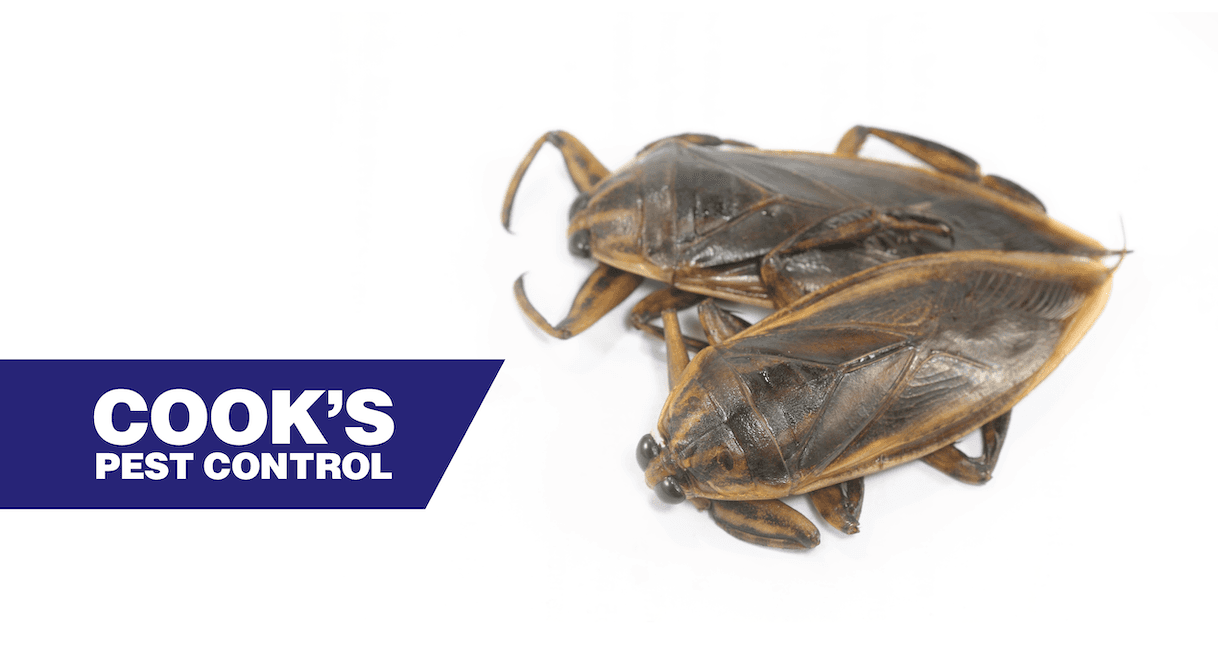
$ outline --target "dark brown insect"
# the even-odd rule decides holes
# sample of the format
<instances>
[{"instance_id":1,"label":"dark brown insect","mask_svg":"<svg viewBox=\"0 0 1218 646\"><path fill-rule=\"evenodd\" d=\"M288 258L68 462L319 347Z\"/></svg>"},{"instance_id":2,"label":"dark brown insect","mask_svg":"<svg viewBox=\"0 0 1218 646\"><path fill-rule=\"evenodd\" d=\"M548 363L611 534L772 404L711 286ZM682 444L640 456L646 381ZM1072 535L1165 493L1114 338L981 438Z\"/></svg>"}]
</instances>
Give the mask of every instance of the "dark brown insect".
<instances>
[{"instance_id":1,"label":"dark brown insect","mask_svg":"<svg viewBox=\"0 0 1218 646\"><path fill-rule=\"evenodd\" d=\"M1038 199L1007 179L982 175L975 160L940 144L896 132L859 126L846 133L834 154L760 150L742 142L693 133L667 138L646 146L630 164L611 175L575 137L558 130L539 138L518 168L506 195L501 219L506 229L518 184L540 147L548 141L560 150L579 193L570 211L570 252L599 261L564 320L551 326L526 299L522 277L516 281L517 302L529 318L550 335L565 339L585 329L626 298L647 276L671 285L638 302L631 315L632 324L662 337L663 331L650 323L665 309L690 307L706 295L775 309L858 270L906 257L952 250L988 249L1051 252L1095 257L1107 253L1098 243L1049 218ZM857 154L868 134L883 138L930 165L927 169L859 158Z\"/></svg>"},{"instance_id":2,"label":"dark brown insect","mask_svg":"<svg viewBox=\"0 0 1218 646\"><path fill-rule=\"evenodd\" d=\"M978 485L988 480L1005 436L1011 408L1054 369L1096 320L1109 295L1112 271L1096 260L1055 254L973 251L920 256L865 270L800 299L751 327L705 301L699 316L712 343L689 363L674 311L663 313L670 357L671 392L659 420L657 436L645 435L637 449L648 483L665 502L692 501L732 535L757 544L794 549L809 548L819 543L818 528L779 498L806 493L827 522L850 534L856 531L863 476L918 458L958 479ZM952 444L981 425L985 450L980 458L969 458Z\"/></svg>"}]
</instances>

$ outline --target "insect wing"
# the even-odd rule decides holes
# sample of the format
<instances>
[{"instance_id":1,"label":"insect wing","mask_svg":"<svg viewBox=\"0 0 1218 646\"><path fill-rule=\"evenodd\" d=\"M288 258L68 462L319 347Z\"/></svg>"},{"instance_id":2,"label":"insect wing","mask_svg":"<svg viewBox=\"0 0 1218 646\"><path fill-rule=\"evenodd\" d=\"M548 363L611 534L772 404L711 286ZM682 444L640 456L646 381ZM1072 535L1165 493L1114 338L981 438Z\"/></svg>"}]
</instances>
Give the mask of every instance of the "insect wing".
<instances>
[{"instance_id":1,"label":"insect wing","mask_svg":"<svg viewBox=\"0 0 1218 646\"><path fill-rule=\"evenodd\" d=\"M837 159L823 155L727 149L686 148L674 173L676 217L679 229L689 232L675 251L682 267L718 267L760 258L789 237L846 209L876 203L875 191L881 191L883 182L869 187L860 185L856 174L837 168ZM915 201L925 199L925 194L894 185L890 189L904 193L900 198Z\"/></svg>"},{"instance_id":2,"label":"insect wing","mask_svg":"<svg viewBox=\"0 0 1218 646\"><path fill-rule=\"evenodd\" d=\"M1058 255L977 251L924 256L882 266L843 280L803 298L723 344L724 353L782 352L793 358L802 357L806 346L818 357L826 346L855 343L859 334L890 334L908 339L907 345L897 344L843 363L844 375L834 387L816 424L808 426L784 448L796 491L810 490L917 458L954 441L981 424L1009 409L1055 368L1095 320L1107 299L1111 272L1097 261Z\"/></svg>"}]
</instances>

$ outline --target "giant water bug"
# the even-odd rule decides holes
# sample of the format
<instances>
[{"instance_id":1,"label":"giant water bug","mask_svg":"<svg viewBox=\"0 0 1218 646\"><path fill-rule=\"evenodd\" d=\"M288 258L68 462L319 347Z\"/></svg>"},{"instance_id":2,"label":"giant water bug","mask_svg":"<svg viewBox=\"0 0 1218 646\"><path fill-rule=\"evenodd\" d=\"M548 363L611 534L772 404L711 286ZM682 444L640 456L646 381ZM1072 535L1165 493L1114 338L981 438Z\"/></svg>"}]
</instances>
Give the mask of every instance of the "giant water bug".
<instances>
[{"instance_id":1,"label":"giant water bug","mask_svg":"<svg viewBox=\"0 0 1218 646\"><path fill-rule=\"evenodd\" d=\"M639 301L630 315L633 325L662 337L663 331L651 322L666 309L683 309L708 296L775 309L847 275L890 261L922 254L978 249L1047 252L1095 257L1108 253L1099 243L1049 218L1039 200L1011 181L982 173L974 159L940 144L889 130L859 126L848 131L832 154L759 149L739 141L692 133L666 138L648 145L627 165L612 174L576 139L564 131L549 132L536 141L511 180L503 205L502 222L507 229L519 183L540 148L548 141L560 151L579 194L570 208L569 247L572 253L598 262L563 320L552 326L528 301L521 276L514 285L518 304L535 324L554 337L567 338L581 332L627 298L648 277L669 285ZM862 158L857 155L869 135L886 140L928 165L924 168ZM686 337L689 346L702 347L703 342Z\"/></svg>"},{"instance_id":2,"label":"giant water bug","mask_svg":"<svg viewBox=\"0 0 1218 646\"><path fill-rule=\"evenodd\" d=\"M922 255L865 270L801 298L751 327L706 300L700 307L700 319L712 344L689 361L674 310L663 312L669 354L671 390L654 434L644 435L636 450L648 484L666 502L692 501L732 535L754 544L804 550L820 542L816 525L779 499L806 493L826 521L846 533L857 531L864 476L919 458L961 481L978 484L988 481L1006 434L1011 408L1051 372L1093 324L1108 298L1113 270L1094 259L1058 254L982 251ZM952 444L980 425L984 447L981 457L970 458Z\"/></svg>"}]
</instances>

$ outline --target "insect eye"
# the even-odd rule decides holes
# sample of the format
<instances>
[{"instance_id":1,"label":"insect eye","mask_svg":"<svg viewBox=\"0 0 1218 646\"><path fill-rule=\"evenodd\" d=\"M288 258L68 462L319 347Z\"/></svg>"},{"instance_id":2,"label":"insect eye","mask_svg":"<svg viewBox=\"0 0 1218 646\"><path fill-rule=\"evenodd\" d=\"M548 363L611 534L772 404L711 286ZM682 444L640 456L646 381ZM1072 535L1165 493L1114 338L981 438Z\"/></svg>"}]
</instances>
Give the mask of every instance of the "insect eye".
<instances>
[{"instance_id":1,"label":"insect eye","mask_svg":"<svg viewBox=\"0 0 1218 646\"><path fill-rule=\"evenodd\" d=\"M683 489L677 481L675 477L671 476L665 478L656 485L654 490L659 498L664 502L671 504L676 504L685 500L685 495Z\"/></svg>"},{"instance_id":2,"label":"insect eye","mask_svg":"<svg viewBox=\"0 0 1218 646\"><path fill-rule=\"evenodd\" d=\"M568 244L570 253L578 257L587 258L591 256L590 247L590 233L586 228L575 232L569 237ZM590 200L590 194L581 192L572 204L569 211L569 219L574 219L577 213L586 208Z\"/></svg>"},{"instance_id":3,"label":"insect eye","mask_svg":"<svg viewBox=\"0 0 1218 646\"><path fill-rule=\"evenodd\" d=\"M649 434L643 436L639 442L636 451L636 458L641 468L646 470L651 460L660 454L661 450L660 446L652 436Z\"/></svg>"},{"instance_id":4,"label":"insect eye","mask_svg":"<svg viewBox=\"0 0 1218 646\"><path fill-rule=\"evenodd\" d=\"M590 247L590 232L586 229L582 229L571 234L568 241L569 250L571 254L578 257L587 258L591 256Z\"/></svg>"}]
</instances>

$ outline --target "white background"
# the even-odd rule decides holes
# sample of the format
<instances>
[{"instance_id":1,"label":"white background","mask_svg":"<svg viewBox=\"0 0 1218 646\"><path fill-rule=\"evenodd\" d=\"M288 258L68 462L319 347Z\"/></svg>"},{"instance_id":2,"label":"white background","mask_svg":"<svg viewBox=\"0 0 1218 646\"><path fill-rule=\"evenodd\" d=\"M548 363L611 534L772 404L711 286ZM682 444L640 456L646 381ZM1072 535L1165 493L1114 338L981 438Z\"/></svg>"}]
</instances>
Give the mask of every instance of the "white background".
<instances>
[{"instance_id":1,"label":"white background","mask_svg":"<svg viewBox=\"0 0 1218 646\"><path fill-rule=\"evenodd\" d=\"M733 638L762 643L1011 643L1049 634L1057 641L1197 640L1214 603L1214 385L1215 280L1218 17L1192 14L977 12L847 14L801 4L535 4L199 3L183 7L152 2L76 6L35 2L0 10L0 291L7 358L504 358L505 365L426 511L0 511L0 641L7 643L343 643L526 639L540 644L590 640L667 645ZM1130 247L1104 315L1064 364L1017 408L995 479L983 488L959 484L918 463L868 478L861 534L845 538L821 522L822 544L807 554L765 549L738 542L689 505L665 506L645 487L632 451L654 425L666 392L662 346L625 326L628 302L581 336L561 343L538 332L515 308L510 285L525 270L534 302L555 321L594 264L567 255L564 219L575 193L552 147L541 153L519 193L513 236L497 223L510 174L538 135L560 127L580 138L607 167L616 168L654 138L702 131L770 147L830 151L847 128L860 123L909 132L953 146L1040 196L1053 216L1113 248Z\"/></svg>"}]
</instances>

